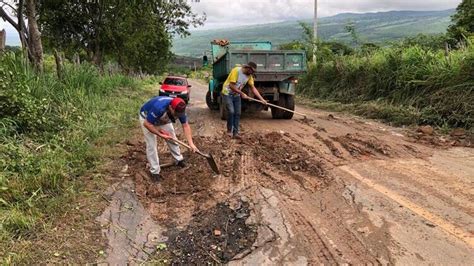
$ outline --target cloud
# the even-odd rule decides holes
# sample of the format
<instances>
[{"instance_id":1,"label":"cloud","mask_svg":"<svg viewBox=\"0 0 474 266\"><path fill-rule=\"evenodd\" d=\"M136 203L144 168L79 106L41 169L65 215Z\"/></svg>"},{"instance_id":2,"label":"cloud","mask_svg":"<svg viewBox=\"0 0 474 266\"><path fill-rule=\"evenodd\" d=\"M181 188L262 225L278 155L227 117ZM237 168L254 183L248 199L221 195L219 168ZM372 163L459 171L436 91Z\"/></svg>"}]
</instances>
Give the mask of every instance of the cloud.
<instances>
[{"instance_id":1,"label":"cloud","mask_svg":"<svg viewBox=\"0 0 474 266\"><path fill-rule=\"evenodd\" d=\"M219 28L240 25L257 24L309 18L313 16L314 8L314 0L261 0L257 1L253 0L200 0L200 3L191 3L192 7L195 12L207 14L207 20L204 28ZM322 17L335 15L339 13L352 12L360 13L371 12L395 10L441 10L455 8L462 0L425 0L421 1L405 0L331 0L318 0L318 15Z\"/></svg>"}]
</instances>

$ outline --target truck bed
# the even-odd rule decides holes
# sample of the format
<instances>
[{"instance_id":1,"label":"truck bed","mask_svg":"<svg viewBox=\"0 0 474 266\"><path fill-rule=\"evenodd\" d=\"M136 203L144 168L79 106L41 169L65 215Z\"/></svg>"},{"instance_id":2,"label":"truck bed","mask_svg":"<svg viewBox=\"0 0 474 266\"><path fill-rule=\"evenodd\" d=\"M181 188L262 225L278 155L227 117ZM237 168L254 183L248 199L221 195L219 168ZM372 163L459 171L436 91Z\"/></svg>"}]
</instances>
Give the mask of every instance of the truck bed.
<instances>
[{"instance_id":1,"label":"truck bed","mask_svg":"<svg viewBox=\"0 0 474 266\"><path fill-rule=\"evenodd\" d=\"M225 79L232 69L236 66L243 65L250 61L252 61L256 63L258 67L257 72L257 79L260 81L276 81L285 79L286 76L291 75L297 75L306 72L306 60L304 51L285 50L265 51L233 50L230 50L214 62L213 67L213 75L215 79L221 80Z\"/></svg>"}]
</instances>

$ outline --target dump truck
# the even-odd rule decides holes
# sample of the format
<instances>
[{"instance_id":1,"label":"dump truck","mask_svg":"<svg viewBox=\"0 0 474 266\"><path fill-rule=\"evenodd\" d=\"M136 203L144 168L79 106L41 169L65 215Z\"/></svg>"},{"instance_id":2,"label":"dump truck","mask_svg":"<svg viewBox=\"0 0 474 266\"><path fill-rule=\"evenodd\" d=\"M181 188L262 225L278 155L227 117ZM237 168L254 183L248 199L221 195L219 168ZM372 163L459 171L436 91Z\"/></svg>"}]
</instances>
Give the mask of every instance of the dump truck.
<instances>
[{"instance_id":1,"label":"dump truck","mask_svg":"<svg viewBox=\"0 0 474 266\"><path fill-rule=\"evenodd\" d=\"M206 97L207 106L212 110L219 110L222 119L227 119L227 109L225 104L222 104L221 95L223 84L231 70L235 67L243 65L251 61L257 63L257 71L255 74L255 86L266 101L294 111L295 106L295 92L299 76L306 72L306 59L304 51L288 50L273 50L271 42L246 42L238 41L230 42L221 40L211 42L212 66L212 78L209 83L209 87ZM253 112L257 111L268 110L267 106L257 102L246 100L242 100L242 112ZM271 107L272 118L277 119L292 119L293 113L277 108ZM247 85L243 90L248 96L254 97L252 92Z\"/></svg>"}]
</instances>

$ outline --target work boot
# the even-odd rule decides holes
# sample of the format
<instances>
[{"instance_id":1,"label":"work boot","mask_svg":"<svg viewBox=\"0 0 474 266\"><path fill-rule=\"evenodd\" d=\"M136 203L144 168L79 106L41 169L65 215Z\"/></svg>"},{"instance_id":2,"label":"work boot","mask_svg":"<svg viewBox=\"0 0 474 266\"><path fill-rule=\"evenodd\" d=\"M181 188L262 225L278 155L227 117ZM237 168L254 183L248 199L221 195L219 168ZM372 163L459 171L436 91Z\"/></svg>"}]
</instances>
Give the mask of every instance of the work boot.
<instances>
[{"instance_id":1,"label":"work boot","mask_svg":"<svg viewBox=\"0 0 474 266\"><path fill-rule=\"evenodd\" d=\"M182 168L186 167L186 163L184 159L179 161L175 164L178 166Z\"/></svg>"},{"instance_id":2,"label":"work boot","mask_svg":"<svg viewBox=\"0 0 474 266\"><path fill-rule=\"evenodd\" d=\"M157 182L161 181L163 178L160 174L155 174L151 173L151 177L152 181Z\"/></svg>"}]
</instances>

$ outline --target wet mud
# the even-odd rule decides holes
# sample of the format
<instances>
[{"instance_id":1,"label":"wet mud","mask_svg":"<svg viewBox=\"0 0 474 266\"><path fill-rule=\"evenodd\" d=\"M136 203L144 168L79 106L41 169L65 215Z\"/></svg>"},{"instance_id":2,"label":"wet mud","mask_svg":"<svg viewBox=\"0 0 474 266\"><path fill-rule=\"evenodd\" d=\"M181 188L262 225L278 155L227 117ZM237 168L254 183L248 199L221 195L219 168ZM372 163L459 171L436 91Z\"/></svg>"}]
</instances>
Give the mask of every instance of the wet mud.
<instances>
[{"instance_id":1,"label":"wet mud","mask_svg":"<svg viewBox=\"0 0 474 266\"><path fill-rule=\"evenodd\" d=\"M333 263L353 261L344 259L340 250L345 250L345 242L349 242L358 253L365 249L358 238L364 237L353 233L352 229L341 224L315 223L311 217L321 211L321 204L327 204L336 198L324 199L316 196L333 187L341 187L328 172L328 167L319 155L288 134L273 131L263 134L252 133L246 134L242 140L232 140L224 135L196 137L195 142L202 150L213 154L221 170L222 175L214 175L204 159L188 152L183 152L188 163L185 168L173 166L162 169L163 180L159 182L152 181L148 173L143 141L138 141L129 146L129 153L122 159L130 166L128 170L135 183L135 193L153 219L163 228L160 237L166 240L167 250L160 255L166 256L166 261L177 264L217 264L230 262L234 264L245 263L265 263L261 260L268 257L274 248L293 250L306 258L308 263ZM319 226L340 232L341 246L336 249L325 238ZM332 213L336 218L338 213L359 212L357 205L352 204L333 209ZM163 162L171 162L172 158L162 142L159 147L160 157ZM359 258L358 262L376 262L378 254L370 254ZM278 252L274 259L280 263L290 263L292 259ZM312 243L313 248L308 249L307 245L293 242ZM284 227L292 228L298 232L279 229ZM385 252L384 259L389 260ZM367 223L367 219L360 222Z\"/></svg>"},{"instance_id":2,"label":"wet mud","mask_svg":"<svg viewBox=\"0 0 474 266\"><path fill-rule=\"evenodd\" d=\"M169 242L170 262L174 264L219 264L228 262L237 255L247 250L249 251L256 239L257 233L257 227L244 223L250 214L249 203L239 201L237 205L232 209L229 203L219 203L214 207L208 210L195 214L189 225L183 230L170 229L166 234L169 235Z\"/></svg>"}]
</instances>

